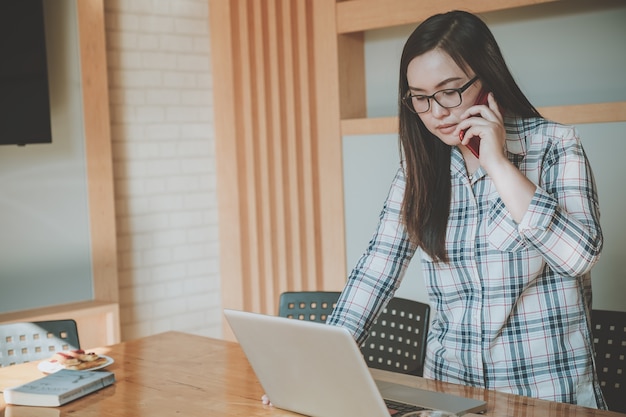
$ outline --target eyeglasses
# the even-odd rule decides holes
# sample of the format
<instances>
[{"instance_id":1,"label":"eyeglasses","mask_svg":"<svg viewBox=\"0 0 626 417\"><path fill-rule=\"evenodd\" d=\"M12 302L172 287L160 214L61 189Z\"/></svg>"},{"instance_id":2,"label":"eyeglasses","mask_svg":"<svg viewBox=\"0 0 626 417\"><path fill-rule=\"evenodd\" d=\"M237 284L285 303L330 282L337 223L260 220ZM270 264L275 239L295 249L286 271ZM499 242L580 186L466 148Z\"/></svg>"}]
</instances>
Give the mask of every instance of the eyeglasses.
<instances>
[{"instance_id":1,"label":"eyeglasses","mask_svg":"<svg viewBox=\"0 0 626 417\"><path fill-rule=\"evenodd\" d=\"M418 114L427 112L431 109L430 100L433 99L443 108L452 108L460 106L462 102L462 93L470 87L479 77L475 76L460 88L446 89L440 90L431 95L412 95L410 90L406 93L401 102L412 112Z\"/></svg>"}]
</instances>

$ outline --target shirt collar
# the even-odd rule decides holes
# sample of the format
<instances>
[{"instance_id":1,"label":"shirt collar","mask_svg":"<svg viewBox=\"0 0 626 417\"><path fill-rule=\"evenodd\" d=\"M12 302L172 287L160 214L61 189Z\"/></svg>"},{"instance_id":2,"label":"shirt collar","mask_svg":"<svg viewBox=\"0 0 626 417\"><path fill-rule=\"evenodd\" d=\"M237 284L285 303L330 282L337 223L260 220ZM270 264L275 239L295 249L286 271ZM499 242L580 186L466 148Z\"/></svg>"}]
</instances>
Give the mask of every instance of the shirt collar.
<instances>
[{"instance_id":1,"label":"shirt collar","mask_svg":"<svg viewBox=\"0 0 626 417\"><path fill-rule=\"evenodd\" d=\"M506 137L505 146L508 153L525 156L527 152L526 147L526 143L524 135L523 119L518 117L508 117L504 116L504 125L506 132Z\"/></svg>"}]
</instances>

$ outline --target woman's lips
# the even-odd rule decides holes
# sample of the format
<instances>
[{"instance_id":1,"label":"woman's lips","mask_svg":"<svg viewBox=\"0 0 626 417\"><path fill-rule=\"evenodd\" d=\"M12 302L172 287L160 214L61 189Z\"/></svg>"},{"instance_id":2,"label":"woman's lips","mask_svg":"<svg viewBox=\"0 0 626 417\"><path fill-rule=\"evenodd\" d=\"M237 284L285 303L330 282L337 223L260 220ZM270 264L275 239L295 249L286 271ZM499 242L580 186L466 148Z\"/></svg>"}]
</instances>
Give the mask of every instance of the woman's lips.
<instances>
[{"instance_id":1,"label":"woman's lips","mask_svg":"<svg viewBox=\"0 0 626 417\"><path fill-rule=\"evenodd\" d=\"M455 131L457 124L444 124L446 125L441 125L437 127L437 130L443 134L446 135L452 134Z\"/></svg>"}]
</instances>

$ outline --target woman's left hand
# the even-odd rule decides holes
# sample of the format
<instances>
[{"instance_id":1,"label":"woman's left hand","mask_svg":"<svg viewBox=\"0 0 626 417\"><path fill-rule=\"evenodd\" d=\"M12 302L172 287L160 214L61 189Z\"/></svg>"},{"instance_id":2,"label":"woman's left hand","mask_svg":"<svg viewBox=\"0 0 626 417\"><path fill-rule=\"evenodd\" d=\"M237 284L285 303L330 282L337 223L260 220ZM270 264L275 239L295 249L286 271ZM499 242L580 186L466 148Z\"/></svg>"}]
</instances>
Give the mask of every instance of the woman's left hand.
<instances>
[{"instance_id":1,"label":"woman's left hand","mask_svg":"<svg viewBox=\"0 0 626 417\"><path fill-rule=\"evenodd\" d=\"M458 124L458 129L469 129L461 143L466 145L472 135L481 137L479 163L485 170L493 182L499 195L509 211L514 221L520 223L528 208L535 191L536 186L509 161L505 151L506 131L504 127L503 118L493 94L489 92L488 99L488 106L482 105L476 105L469 108L461 115L462 122Z\"/></svg>"},{"instance_id":2,"label":"woman's left hand","mask_svg":"<svg viewBox=\"0 0 626 417\"><path fill-rule=\"evenodd\" d=\"M458 124L457 129L459 132L467 129L463 138L461 144L466 146L469 143L469 139L474 136L480 137L480 164L489 172L488 166L490 162L496 162L506 157L504 152L505 146L506 133L503 122L503 117L491 91L488 95L488 105L475 105L467 109L460 117L462 121Z\"/></svg>"}]
</instances>

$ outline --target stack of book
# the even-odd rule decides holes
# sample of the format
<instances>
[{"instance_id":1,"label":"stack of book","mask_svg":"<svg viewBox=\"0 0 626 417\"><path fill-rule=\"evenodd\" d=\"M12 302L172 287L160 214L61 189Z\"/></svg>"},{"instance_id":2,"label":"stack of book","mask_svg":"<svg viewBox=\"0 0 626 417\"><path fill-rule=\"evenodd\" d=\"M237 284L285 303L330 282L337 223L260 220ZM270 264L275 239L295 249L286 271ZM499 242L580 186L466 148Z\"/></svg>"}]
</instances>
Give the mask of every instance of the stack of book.
<instances>
[{"instance_id":1,"label":"stack of book","mask_svg":"<svg viewBox=\"0 0 626 417\"><path fill-rule=\"evenodd\" d=\"M3 392L5 403L15 405L53 407L62 405L96 391L113 384L115 381L115 376L112 372L104 371L78 371L63 369L31 382L18 386L5 389Z\"/></svg>"}]
</instances>

